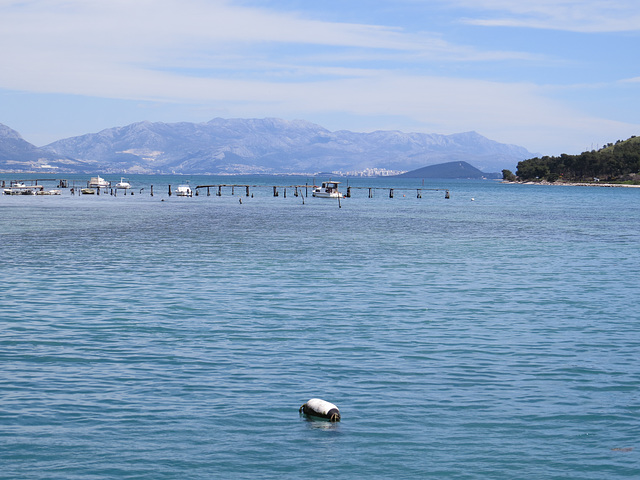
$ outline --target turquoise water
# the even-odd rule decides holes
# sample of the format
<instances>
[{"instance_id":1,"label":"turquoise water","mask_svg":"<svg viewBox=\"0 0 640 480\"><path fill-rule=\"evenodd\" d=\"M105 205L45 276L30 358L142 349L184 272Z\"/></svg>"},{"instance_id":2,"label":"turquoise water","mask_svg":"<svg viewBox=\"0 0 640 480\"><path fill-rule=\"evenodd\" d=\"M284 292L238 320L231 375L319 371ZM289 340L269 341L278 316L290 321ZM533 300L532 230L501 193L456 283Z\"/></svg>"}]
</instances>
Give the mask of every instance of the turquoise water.
<instances>
[{"instance_id":1,"label":"turquoise water","mask_svg":"<svg viewBox=\"0 0 640 480\"><path fill-rule=\"evenodd\" d=\"M245 198L244 189L190 198L167 197L167 185L183 183L185 178L131 176L136 195L0 197L0 302L0 479L413 478L456 479L628 479L640 477L640 314L638 308L640 277L640 189L505 185L489 181L426 181L424 188L450 188L449 201L442 190L424 190L421 199L415 197L420 180L348 180L351 186L396 187L393 200L383 188L369 198L366 188L341 201L295 197L291 188L274 198L271 185L312 183L310 178L190 178L191 185L234 182L264 185ZM339 406L343 421L335 424L301 418L297 409L312 396L325 399Z\"/></svg>"}]
</instances>

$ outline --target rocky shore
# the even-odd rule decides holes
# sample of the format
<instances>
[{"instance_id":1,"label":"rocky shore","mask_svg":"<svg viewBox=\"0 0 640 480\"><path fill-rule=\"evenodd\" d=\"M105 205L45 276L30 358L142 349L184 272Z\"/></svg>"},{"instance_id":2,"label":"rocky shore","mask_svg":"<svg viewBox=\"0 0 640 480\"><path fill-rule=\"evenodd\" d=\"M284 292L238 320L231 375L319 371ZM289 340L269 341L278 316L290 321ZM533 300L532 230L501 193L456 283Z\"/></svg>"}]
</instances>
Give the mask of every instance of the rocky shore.
<instances>
[{"instance_id":1,"label":"rocky shore","mask_svg":"<svg viewBox=\"0 0 640 480\"><path fill-rule=\"evenodd\" d=\"M504 180L500 183L510 184L533 185L541 185L564 186L577 186L600 187L617 187L640 188L640 184L620 184L614 183L594 182L590 183L582 182L563 182L559 181L553 182L543 181L528 181L524 182L520 181L504 181Z\"/></svg>"}]
</instances>

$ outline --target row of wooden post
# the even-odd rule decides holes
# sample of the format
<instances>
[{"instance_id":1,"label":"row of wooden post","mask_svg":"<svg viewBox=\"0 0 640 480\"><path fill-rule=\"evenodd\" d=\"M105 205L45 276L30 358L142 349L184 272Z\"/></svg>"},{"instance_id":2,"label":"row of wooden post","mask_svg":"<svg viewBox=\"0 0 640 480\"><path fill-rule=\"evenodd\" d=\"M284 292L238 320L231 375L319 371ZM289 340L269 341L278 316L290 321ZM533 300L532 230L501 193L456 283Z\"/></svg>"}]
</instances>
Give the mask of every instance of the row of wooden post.
<instances>
[{"instance_id":1,"label":"row of wooden post","mask_svg":"<svg viewBox=\"0 0 640 480\"><path fill-rule=\"evenodd\" d=\"M245 193L247 197L252 196L250 193L250 185L245 185ZM273 186L273 196L278 198L279 194L277 186ZM373 187L368 187L368 197L373 199ZM222 196L222 185L218 185L218 190L215 196ZM346 198L351 198L351 186L347 187ZM389 188L389 198L394 198L394 188ZM422 189L417 189L417 198L422 198ZM295 190L294 196L299 197L298 186L294 186ZM445 190L445 199L449 199L450 195L449 190ZM153 184L150 187L150 196L154 197ZM171 185L168 185L168 195L171 196L172 192ZM210 186L207 186L207 196L211 195L210 190ZM235 186L232 184L232 195L235 195ZM308 196L308 184L305 188L305 196ZM284 186L284 199L287 195L287 188ZM199 196L198 187L194 195ZM100 195L100 188L97 188L97 195ZM2 187L4 188L6 182L2 181ZM114 190L111 188L111 195L114 195ZM72 187L72 194L75 193ZM132 191L130 195L134 195ZM125 194L126 196L126 189Z\"/></svg>"},{"instance_id":2,"label":"row of wooden post","mask_svg":"<svg viewBox=\"0 0 640 480\"><path fill-rule=\"evenodd\" d=\"M273 186L273 196L278 198L279 194L277 186ZM373 188L368 186L368 197L373 199ZM218 185L218 190L215 196L222 196L222 185ZM389 188L389 198L394 198L394 188ZM351 198L351 187L347 187L346 198ZM245 187L246 191L246 196L250 197L250 188L247 184ZM417 198L422 198L422 189L417 189ZM295 191L294 196L299 197L298 187L294 185ZM449 199L450 195L449 190L445 190L445 199ZM150 185L150 196L154 196L153 185ZM171 196L172 192L171 185L168 185L168 195ZM207 186L207 196L211 196L210 190L210 186ZM232 196L235 195L235 186L232 185ZM287 195L287 188L284 186L284 199ZM100 188L97 189L97 194L100 195ZM199 196L197 187L195 195ZM308 190L304 193L308 196ZM113 188L111 193L113 196Z\"/></svg>"}]
</instances>

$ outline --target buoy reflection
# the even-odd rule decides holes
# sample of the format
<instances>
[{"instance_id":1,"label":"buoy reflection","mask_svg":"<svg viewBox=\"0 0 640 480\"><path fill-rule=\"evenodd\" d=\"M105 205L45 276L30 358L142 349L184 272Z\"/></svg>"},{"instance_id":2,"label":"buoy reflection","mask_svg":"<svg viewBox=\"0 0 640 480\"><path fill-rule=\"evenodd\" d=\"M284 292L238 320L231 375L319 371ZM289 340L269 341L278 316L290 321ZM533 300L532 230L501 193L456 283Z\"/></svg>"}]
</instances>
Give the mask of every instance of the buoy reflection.
<instances>
[{"instance_id":1,"label":"buoy reflection","mask_svg":"<svg viewBox=\"0 0 640 480\"><path fill-rule=\"evenodd\" d=\"M333 430L338 429L339 423L330 421L326 419L300 414L301 418L303 418L309 428L325 430Z\"/></svg>"}]
</instances>

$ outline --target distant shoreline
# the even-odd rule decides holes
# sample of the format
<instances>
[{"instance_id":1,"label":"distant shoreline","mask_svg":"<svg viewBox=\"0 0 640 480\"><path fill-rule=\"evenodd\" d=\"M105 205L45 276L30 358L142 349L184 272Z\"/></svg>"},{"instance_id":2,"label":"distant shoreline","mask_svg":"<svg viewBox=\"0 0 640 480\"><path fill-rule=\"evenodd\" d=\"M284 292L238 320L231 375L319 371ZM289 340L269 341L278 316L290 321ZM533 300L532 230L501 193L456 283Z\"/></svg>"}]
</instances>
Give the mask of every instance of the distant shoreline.
<instances>
[{"instance_id":1,"label":"distant shoreline","mask_svg":"<svg viewBox=\"0 0 640 480\"><path fill-rule=\"evenodd\" d=\"M535 181L529 181L525 182L519 181L504 181L504 180L500 183L509 184L532 185L539 185L562 186L577 186L600 187L619 187L636 188L640 188L640 185L624 184L602 183L592 183L570 182L561 182Z\"/></svg>"}]
</instances>

